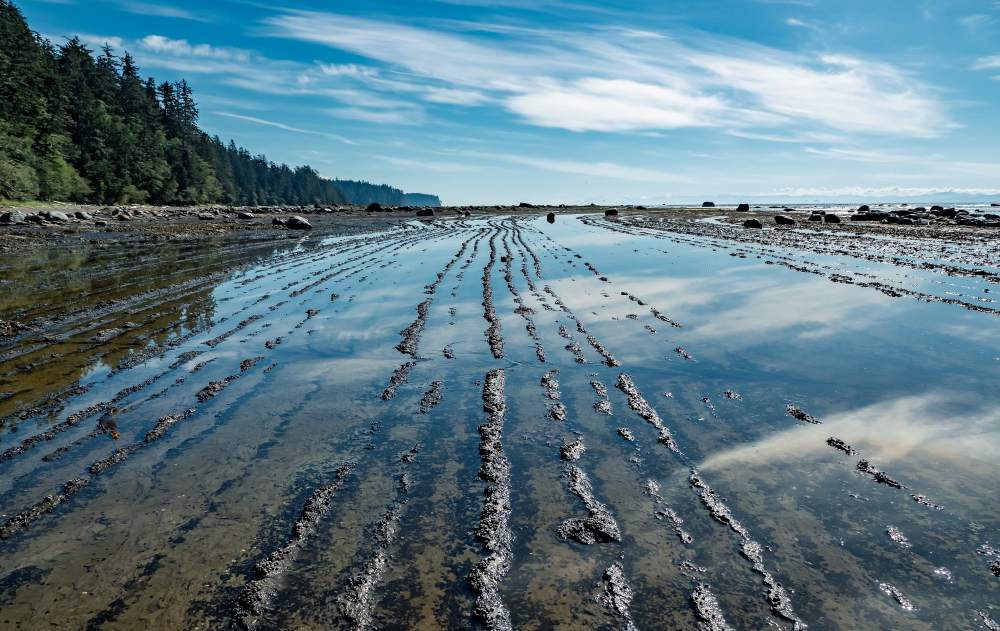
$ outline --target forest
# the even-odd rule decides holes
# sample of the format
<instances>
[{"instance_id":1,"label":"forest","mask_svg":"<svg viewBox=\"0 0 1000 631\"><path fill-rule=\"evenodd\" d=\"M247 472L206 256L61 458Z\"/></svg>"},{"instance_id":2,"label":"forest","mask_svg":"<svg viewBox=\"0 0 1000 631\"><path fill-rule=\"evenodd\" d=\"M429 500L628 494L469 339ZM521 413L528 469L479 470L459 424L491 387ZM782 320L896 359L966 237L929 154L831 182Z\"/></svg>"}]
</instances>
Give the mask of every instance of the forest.
<instances>
[{"instance_id":1,"label":"forest","mask_svg":"<svg viewBox=\"0 0 1000 631\"><path fill-rule=\"evenodd\" d=\"M30 29L19 9L9 0L0 0L0 200L24 201L33 200L109 204L147 203L160 204L302 205L307 204L364 203L407 204L408 194L387 185L324 178L308 165L294 167L276 163L198 128L199 111L187 81L157 83L152 77L143 79L133 58L127 53L118 57L110 46L94 52L75 37L57 47ZM408 202L414 205L440 205L435 196L416 195Z\"/></svg>"}]
</instances>

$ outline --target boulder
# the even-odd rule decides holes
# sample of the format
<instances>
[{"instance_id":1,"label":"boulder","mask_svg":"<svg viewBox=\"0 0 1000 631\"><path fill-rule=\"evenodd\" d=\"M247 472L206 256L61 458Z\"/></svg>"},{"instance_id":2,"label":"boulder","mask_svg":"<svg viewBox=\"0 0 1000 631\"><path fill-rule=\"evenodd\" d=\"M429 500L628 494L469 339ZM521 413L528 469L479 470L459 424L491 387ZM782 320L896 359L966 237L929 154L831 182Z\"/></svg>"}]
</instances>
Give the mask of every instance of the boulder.
<instances>
[{"instance_id":1,"label":"boulder","mask_svg":"<svg viewBox=\"0 0 1000 631\"><path fill-rule=\"evenodd\" d=\"M434 211L429 208L423 208L415 212L417 216L434 216Z\"/></svg>"},{"instance_id":2,"label":"boulder","mask_svg":"<svg viewBox=\"0 0 1000 631\"><path fill-rule=\"evenodd\" d=\"M795 225L796 221L792 218L785 215L775 215L774 217L775 223L781 225Z\"/></svg>"},{"instance_id":3,"label":"boulder","mask_svg":"<svg viewBox=\"0 0 1000 631\"><path fill-rule=\"evenodd\" d=\"M532 204L524 202L520 202L522 203L519 203L519 207L524 208L532 208L536 207Z\"/></svg>"},{"instance_id":4,"label":"boulder","mask_svg":"<svg viewBox=\"0 0 1000 631\"><path fill-rule=\"evenodd\" d=\"M116 220L123 221L130 221L131 217L126 213L121 213L116 216Z\"/></svg>"},{"instance_id":5,"label":"boulder","mask_svg":"<svg viewBox=\"0 0 1000 631\"><path fill-rule=\"evenodd\" d=\"M617 216L618 214L618 210L616 209L609 209L604 212L605 216Z\"/></svg>"},{"instance_id":6,"label":"boulder","mask_svg":"<svg viewBox=\"0 0 1000 631\"><path fill-rule=\"evenodd\" d=\"M252 213L243 211L236 214L239 219L254 219L254 215Z\"/></svg>"},{"instance_id":7,"label":"boulder","mask_svg":"<svg viewBox=\"0 0 1000 631\"><path fill-rule=\"evenodd\" d=\"M288 219L286 224L288 228L296 230L312 230L312 225L307 220L302 217L294 215Z\"/></svg>"},{"instance_id":8,"label":"boulder","mask_svg":"<svg viewBox=\"0 0 1000 631\"><path fill-rule=\"evenodd\" d=\"M61 223L68 223L70 220L68 216L64 213L60 211L48 211L48 217L49 221Z\"/></svg>"},{"instance_id":9,"label":"boulder","mask_svg":"<svg viewBox=\"0 0 1000 631\"><path fill-rule=\"evenodd\" d=\"M857 210L857 212L862 212L866 213L869 212L870 208L868 205L861 205Z\"/></svg>"},{"instance_id":10,"label":"boulder","mask_svg":"<svg viewBox=\"0 0 1000 631\"><path fill-rule=\"evenodd\" d=\"M830 213L823 216L826 223L841 223L841 219L838 215Z\"/></svg>"},{"instance_id":11,"label":"boulder","mask_svg":"<svg viewBox=\"0 0 1000 631\"><path fill-rule=\"evenodd\" d=\"M941 206L937 205L933 205L931 208L932 211L941 211L945 209Z\"/></svg>"},{"instance_id":12,"label":"boulder","mask_svg":"<svg viewBox=\"0 0 1000 631\"><path fill-rule=\"evenodd\" d=\"M464 216L468 217L472 215L471 214L469 211L465 211Z\"/></svg>"},{"instance_id":13,"label":"boulder","mask_svg":"<svg viewBox=\"0 0 1000 631\"><path fill-rule=\"evenodd\" d=\"M287 220L276 217L275 217L273 218L272 219L272 225L275 226L281 226L283 227L287 225Z\"/></svg>"},{"instance_id":14,"label":"boulder","mask_svg":"<svg viewBox=\"0 0 1000 631\"><path fill-rule=\"evenodd\" d=\"M91 215L85 212L81 211L76 211L74 214L75 217L82 220L88 220L93 219Z\"/></svg>"},{"instance_id":15,"label":"boulder","mask_svg":"<svg viewBox=\"0 0 1000 631\"><path fill-rule=\"evenodd\" d=\"M212 214L206 213L202 213L198 214L198 219L201 220L212 220L216 217Z\"/></svg>"},{"instance_id":16,"label":"boulder","mask_svg":"<svg viewBox=\"0 0 1000 631\"><path fill-rule=\"evenodd\" d=\"M378 203L374 203L374 202L370 204L369 204L366 209L367 212L381 212L382 210L382 206Z\"/></svg>"},{"instance_id":17,"label":"boulder","mask_svg":"<svg viewBox=\"0 0 1000 631\"><path fill-rule=\"evenodd\" d=\"M107 222L102 220L98 220L94 222L95 226L102 227L107 226Z\"/></svg>"},{"instance_id":18,"label":"boulder","mask_svg":"<svg viewBox=\"0 0 1000 631\"><path fill-rule=\"evenodd\" d=\"M904 225L912 225L914 224L914 220L912 218L908 217L903 217L899 219L899 224Z\"/></svg>"},{"instance_id":19,"label":"boulder","mask_svg":"<svg viewBox=\"0 0 1000 631\"><path fill-rule=\"evenodd\" d=\"M702 207L707 208L714 208L715 206L714 202L708 201L704 202L703 201Z\"/></svg>"},{"instance_id":20,"label":"boulder","mask_svg":"<svg viewBox=\"0 0 1000 631\"><path fill-rule=\"evenodd\" d=\"M0 215L0 223L20 224L25 222L27 215L21 211L17 210L6 212Z\"/></svg>"},{"instance_id":21,"label":"boulder","mask_svg":"<svg viewBox=\"0 0 1000 631\"><path fill-rule=\"evenodd\" d=\"M739 212L749 212L750 208L748 204L744 203L740 204L739 204L736 210Z\"/></svg>"},{"instance_id":22,"label":"boulder","mask_svg":"<svg viewBox=\"0 0 1000 631\"><path fill-rule=\"evenodd\" d=\"M755 228L759 229L763 228L763 224L759 220L755 219L748 219L743 222L743 226L746 228Z\"/></svg>"},{"instance_id":23,"label":"boulder","mask_svg":"<svg viewBox=\"0 0 1000 631\"><path fill-rule=\"evenodd\" d=\"M546 219L548 223L554 223L555 219L555 214L551 212L547 214Z\"/></svg>"}]
</instances>

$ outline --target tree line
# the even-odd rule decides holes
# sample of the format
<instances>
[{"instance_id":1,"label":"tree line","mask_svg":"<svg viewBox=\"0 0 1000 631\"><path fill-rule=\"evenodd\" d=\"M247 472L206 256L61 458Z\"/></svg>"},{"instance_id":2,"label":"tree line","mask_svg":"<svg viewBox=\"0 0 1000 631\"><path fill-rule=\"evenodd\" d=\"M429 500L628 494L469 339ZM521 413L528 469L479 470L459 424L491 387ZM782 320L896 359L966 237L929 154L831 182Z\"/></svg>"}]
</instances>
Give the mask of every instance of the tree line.
<instances>
[{"instance_id":1,"label":"tree line","mask_svg":"<svg viewBox=\"0 0 1000 631\"><path fill-rule=\"evenodd\" d=\"M96 54L75 37L58 47L31 30L17 7L9 0L0 0L0 199L73 201L104 204L127 203L177 204L290 205L373 202L404 205L403 192L384 185L322 178L311 166L288 167L207 134L198 128L199 111L187 81L157 83L153 78L142 79L134 59L127 52L119 58L108 45Z\"/></svg>"}]
</instances>

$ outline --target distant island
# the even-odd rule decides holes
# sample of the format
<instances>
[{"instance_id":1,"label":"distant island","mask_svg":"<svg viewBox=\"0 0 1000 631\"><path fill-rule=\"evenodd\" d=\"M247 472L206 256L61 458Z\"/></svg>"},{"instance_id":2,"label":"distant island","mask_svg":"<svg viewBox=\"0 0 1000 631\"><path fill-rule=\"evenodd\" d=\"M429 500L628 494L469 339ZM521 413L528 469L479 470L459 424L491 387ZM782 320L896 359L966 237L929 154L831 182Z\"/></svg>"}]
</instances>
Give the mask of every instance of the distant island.
<instances>
[{"instance_id":1,"label":"distant island","mask_svg":"<svg viewBox=\"0 0 1000 631\"><path fill-rule=\"evenodd\" d=\"M239 206L362 203L440 207L440 199L434 195L407 193L384 184L324 178L308 165L294 167L276 163L198 128L199 111L186 81L157 83L153 78L142 79L132 56L117 57L108 45L96 56L76 37L57 47L29 28L19 9L9 0L0 0L0 201L68 201L99 204L148 203L162 205L230 204Z\"/></svg>"}]
</instances>

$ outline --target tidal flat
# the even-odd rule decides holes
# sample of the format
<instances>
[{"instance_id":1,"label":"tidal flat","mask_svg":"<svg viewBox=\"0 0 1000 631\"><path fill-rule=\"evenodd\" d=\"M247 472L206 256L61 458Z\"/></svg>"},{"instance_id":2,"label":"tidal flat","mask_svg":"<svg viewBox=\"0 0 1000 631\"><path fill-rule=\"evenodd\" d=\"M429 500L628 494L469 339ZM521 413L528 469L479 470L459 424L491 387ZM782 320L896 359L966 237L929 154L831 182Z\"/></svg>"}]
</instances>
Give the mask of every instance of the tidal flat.
<instances>
[{"instance_id":1,"label":"tidal flat","mask_svg":"<svg viewBox=\"0 0 1000 631\"><path fill-rule=\"evenodd\" d=\"M744 214L730 209L626 210L606 216L603 208L437 210L434 217L356 210L308 216L312 231L292 231L265 216L256 225L190 219L191 231L151 219L101 234L94 225L0 227L0 629L766 629L1000 629L1000 416L996 404L1000 382L1000 249L995 228L954 224L904 225L816 222L775 225L773 211L755 210L765 229L743 228Z\"/></svg>"}]
</instances>

